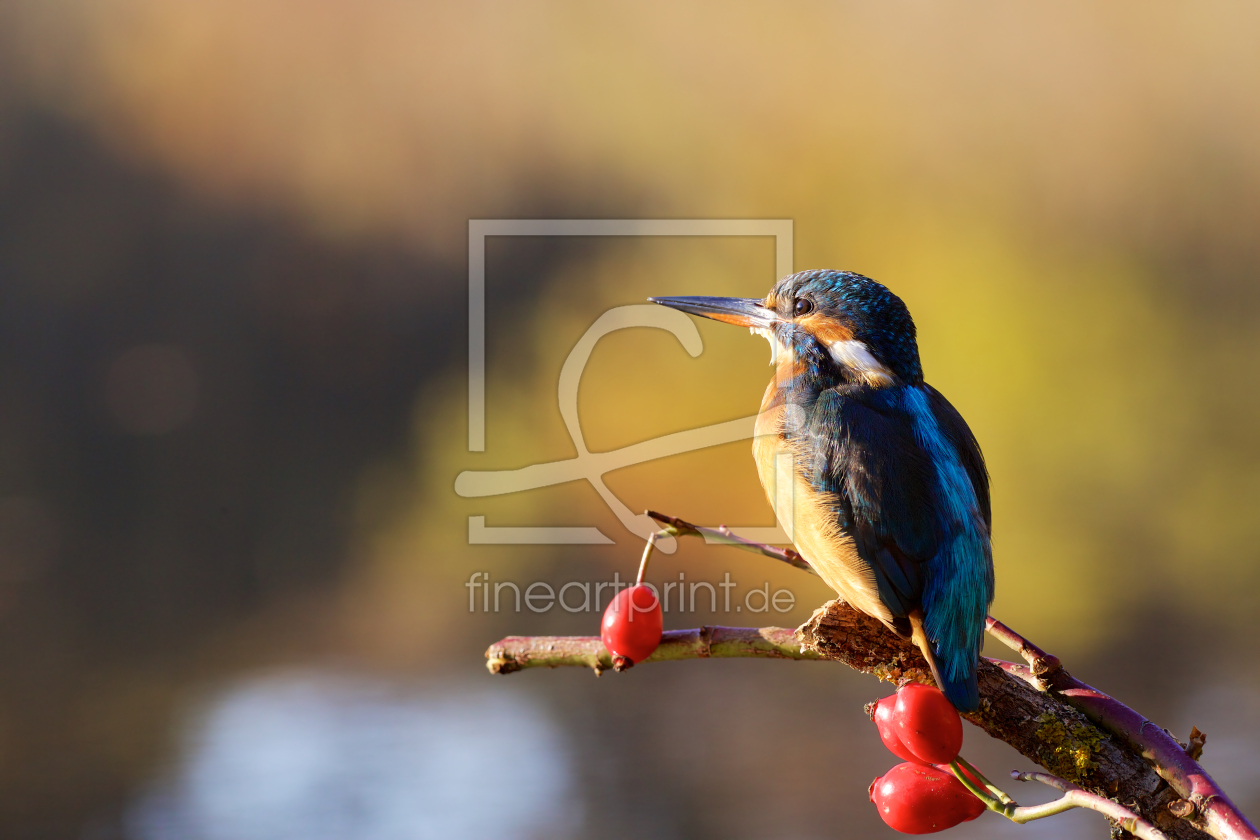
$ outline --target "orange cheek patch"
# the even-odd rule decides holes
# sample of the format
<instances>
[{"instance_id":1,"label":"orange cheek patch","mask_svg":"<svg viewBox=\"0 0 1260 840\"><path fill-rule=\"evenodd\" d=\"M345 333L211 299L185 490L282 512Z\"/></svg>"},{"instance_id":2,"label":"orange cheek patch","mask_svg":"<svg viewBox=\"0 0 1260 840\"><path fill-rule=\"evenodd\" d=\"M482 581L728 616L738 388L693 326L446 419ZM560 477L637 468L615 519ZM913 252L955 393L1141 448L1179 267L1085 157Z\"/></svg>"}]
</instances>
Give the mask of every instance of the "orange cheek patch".
<instances>
[{"instance_id":1,"label":"orange cheek patch","mask_svg":"<svg viewBox=\"0 0 1260 840\"><path fill-rule=\"evenodd\" d=\"M795 320L796 325L813 336L821 343L828 345L838 342L847 341L853 339L853 333L849 328L839 322L828 319L816 314L812 313Z\"/></svg>"}]
</instances>

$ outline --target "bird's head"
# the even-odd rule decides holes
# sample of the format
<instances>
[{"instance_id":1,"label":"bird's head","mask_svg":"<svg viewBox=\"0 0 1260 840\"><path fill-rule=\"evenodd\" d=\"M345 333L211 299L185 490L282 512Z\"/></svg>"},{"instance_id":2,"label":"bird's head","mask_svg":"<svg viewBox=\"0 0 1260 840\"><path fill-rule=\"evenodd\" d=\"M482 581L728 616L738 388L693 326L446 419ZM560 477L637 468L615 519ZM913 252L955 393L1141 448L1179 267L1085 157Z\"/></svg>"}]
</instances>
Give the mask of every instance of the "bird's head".
<instances>
[{"instance_id":1,"label":"bird's head","mask_svg":"<svg viewBox=\"0 0 1260 840\"><path fill-rule=\"evenodd\" d=\"M810 270L781 278L764 300L714 297L649 298L654 302L689 313L749 328L769 340L772 350L772 363L802 365L822 379L884 387L898 383L913 384L923 380L917 346L915 325L903 301L884 286L859 274L832 270Z\"/></svg>"}]
</instances>

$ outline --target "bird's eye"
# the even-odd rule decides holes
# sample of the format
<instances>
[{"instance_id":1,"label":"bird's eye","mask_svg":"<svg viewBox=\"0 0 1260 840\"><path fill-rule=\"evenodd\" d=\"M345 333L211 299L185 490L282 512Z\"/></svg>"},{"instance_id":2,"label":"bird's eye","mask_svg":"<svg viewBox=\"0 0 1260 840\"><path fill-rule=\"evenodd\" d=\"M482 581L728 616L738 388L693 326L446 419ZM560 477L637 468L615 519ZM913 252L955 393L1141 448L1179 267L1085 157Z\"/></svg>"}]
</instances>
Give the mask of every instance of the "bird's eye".
<instances>
[{"instance_id":1,"label":"bird's eye","mask_svg":"<svg viewBox=\"0 0 1260 840\"><path fill-rule=\"evenodd\" d=\"M810 300L803 298L799 298L794 302L793 309L793 314L798 317L810 313L814 308L814 304Z\"/></svg>"}]
</instances>

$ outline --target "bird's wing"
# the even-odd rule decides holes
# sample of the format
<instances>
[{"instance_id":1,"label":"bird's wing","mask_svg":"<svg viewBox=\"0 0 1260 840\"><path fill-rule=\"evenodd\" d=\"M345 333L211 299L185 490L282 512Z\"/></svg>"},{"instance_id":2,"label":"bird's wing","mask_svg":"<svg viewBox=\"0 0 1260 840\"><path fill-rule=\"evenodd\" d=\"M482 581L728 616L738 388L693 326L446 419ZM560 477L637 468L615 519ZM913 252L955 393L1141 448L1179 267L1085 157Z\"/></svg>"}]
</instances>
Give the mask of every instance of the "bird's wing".
<instances>
[{"instance_id":1,"label":"bird's wing","mask_svg":"<svg viewBox=\"0 0 1260 840\"><path fill-rule=\"evenodd\" d=\"M937 391L929 385L923 384L930 407L941 431L957 453L975 492L978 505L986 527L991 535L991 510L989 476L983 455L977 440L959 412Z\"/></svg>"},{"instance_id":2,"label":"bird's wing","mask_svg":"<svg viewBox=\"0 0 1260 840\"><path fill-rule=\"evenodd\" d=\"M823 392L809 411L802 441L808 478L815 490L834 495L837 501L835 514L842 529L853 537L859 557L873 569L881 600L901 622L920 605L925 583L924 565L933 557L942 538L933 512L935 469L930 457L915 437L912 420L889 397L877 392L859 397L832 389Z\"/></svg>"}]
</instances>

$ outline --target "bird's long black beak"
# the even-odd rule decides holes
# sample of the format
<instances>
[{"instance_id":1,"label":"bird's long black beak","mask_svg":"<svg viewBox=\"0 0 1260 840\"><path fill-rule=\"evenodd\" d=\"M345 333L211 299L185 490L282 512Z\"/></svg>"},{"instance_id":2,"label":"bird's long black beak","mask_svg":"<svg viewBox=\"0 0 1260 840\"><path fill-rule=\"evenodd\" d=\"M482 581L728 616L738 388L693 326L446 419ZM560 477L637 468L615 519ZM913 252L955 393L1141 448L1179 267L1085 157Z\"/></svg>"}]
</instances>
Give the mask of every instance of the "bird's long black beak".
<instances>
[{"instance_id":1,"label":"bird's long black beak","mask_svg":"<svg viewBox=\"0 0 1260 840\"><path fill-rule=\"evenodd\" d=\"M778 319L774 312L766 308L760 299L694 296L696 297L650 297L649 301L676 309L688 313L736 325L759 329L770 328Z\"/></svg>"}]
</instances>

